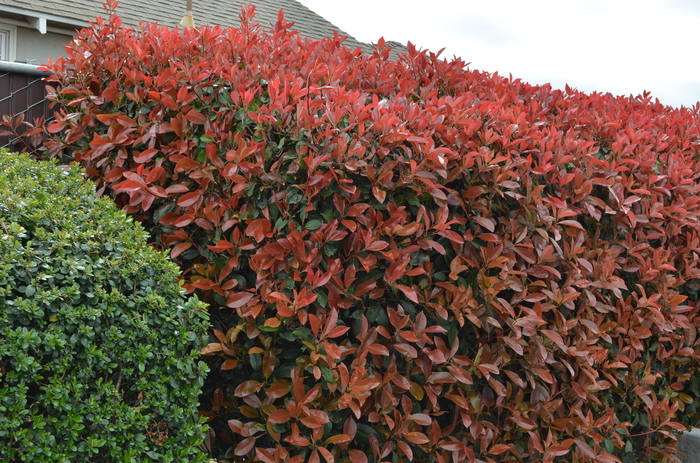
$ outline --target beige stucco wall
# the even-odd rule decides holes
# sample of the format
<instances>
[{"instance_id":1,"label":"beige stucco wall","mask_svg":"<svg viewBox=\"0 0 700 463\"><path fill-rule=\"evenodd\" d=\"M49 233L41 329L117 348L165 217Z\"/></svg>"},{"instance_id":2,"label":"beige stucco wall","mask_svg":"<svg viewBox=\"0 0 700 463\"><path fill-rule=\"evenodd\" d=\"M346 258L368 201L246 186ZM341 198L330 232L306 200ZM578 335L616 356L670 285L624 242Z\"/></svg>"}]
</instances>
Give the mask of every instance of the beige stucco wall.
<instances>
[{"instance_id":1,"label":"beige stucco wall","mask_svg":"<svg viewBox=\"0 0 700 463\"><path fill-rule=\"evenodd\" d=\"M72 36L49 32L45 34L41 34L36 30L17 26L16 49L15 60L19 62L29 62L26 60L35 60L28 63L38 65L45 63L49 57L55 60L58 56L65 54L64 45L70 43Z\"/></svg>"}]
</instances>

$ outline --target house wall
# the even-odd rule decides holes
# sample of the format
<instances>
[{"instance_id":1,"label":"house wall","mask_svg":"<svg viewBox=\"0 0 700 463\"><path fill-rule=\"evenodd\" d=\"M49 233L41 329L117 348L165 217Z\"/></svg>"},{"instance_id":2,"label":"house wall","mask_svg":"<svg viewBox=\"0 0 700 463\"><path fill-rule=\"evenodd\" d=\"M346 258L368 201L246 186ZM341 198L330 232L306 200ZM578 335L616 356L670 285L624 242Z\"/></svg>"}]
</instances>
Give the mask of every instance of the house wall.
<instances>
[{"instance_id":1,"label":"house wall","mask_svg":"<svg viewBox=\"0 0 700 463\"><path fill-rule=\"evenodd\" d=\"M41 34L36 30L23 27L17 27L17 35L15 61L38 65L45 63L49 57L55 60L58 57L65 54L64 45L69 44L73 37L68 35L49 32L45 34Z\"/></svg>"}]
</instances>

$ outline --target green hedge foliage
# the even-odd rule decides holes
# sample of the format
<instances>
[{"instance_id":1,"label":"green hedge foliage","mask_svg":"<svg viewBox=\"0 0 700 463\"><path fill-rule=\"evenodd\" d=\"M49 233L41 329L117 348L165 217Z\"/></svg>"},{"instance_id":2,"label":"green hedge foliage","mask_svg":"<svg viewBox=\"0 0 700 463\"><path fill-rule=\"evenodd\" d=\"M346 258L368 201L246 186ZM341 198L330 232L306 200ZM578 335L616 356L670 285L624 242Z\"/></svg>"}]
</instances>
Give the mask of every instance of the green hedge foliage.
<instances>
[{"instance_id":1,"label":"green hedge foliage","mask_svg":"<svg viewBox=\"0 0 700 463\"><path fill-rule=\"evenodd\" d=\"M146 233L107 199L97 199L92 185L83 180L79 168L67 169L0 151L0 462L201 462L207 460L197 447L202 441L202 427L196 416L198 398L207 368L197 357L205 338L207 317L204 305L195 298L185 299L174 264L146 244Z\"/></svg>"}]
</instances>

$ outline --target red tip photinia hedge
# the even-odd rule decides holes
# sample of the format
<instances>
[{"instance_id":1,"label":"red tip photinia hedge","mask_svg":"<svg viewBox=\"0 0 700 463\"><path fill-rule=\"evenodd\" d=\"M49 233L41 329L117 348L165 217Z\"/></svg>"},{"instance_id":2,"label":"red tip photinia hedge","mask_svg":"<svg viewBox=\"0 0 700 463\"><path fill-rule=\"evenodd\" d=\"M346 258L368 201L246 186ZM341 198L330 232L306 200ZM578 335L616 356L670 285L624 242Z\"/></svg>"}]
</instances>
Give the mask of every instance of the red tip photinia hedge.
<instances>
[{"instance_id":1,"label":"red tip photinia hedge","mask_svg":"<svg viewBox=\"0 0 700 463\"><path fill-rule=\"evenodd\" d=\"M144 23L138 31L121 27L117 16L80 32L64 57L51 64L58 114L47 129L49 155L83 164L100 189L147 226L155 246L166 250L181 267L186 287L211 304L212 340L203 352L213 369L202 397L202 413L212 427L203 444L212 454L236 461L289 462L581 462L656 461L673 456L678 432L697 423L699 339L697 335L699 273L698 110L668 108L646 95L637 98L556 90L465 68L465 63L413 48L393 62L382 40L371 55L346 48L338 37L313 42L296 35L282 15L269 32L253 21L251 9L244 10L240 29L207 28L179 30Z\"/></svg>"}]
</instances>

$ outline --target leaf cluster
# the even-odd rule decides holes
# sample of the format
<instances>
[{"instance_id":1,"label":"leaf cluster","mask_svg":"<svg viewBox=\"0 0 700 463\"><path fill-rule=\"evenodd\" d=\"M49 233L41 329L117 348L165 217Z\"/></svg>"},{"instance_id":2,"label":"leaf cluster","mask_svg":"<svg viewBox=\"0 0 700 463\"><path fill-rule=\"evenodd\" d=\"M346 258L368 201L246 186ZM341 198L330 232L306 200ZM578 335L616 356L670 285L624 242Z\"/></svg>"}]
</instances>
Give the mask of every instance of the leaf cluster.
<instances>
[{"instance_id":1,"label":"leaf cluster","mask_svg":"<svg viewBox=\"0 0 700 463\"><path fill-rule=\"evenodd\" d=\"M106 198L98 199L78 166L68 169L1 151L0 156L0 462L74 462L208 461L199 449L204 433L196 412L207 365L199 360L199 349L206 343L207 315L203 305L194 297L184 298L177 268L166 256L148 247L144 230Z\"/></svg>"},{"instance_id":2,"label":"leaf cluster","mask_svg":"<svg viewBox=\"0 0 700 463\"><path fill-rule=\"evenodd\" d=\"M678 432L697 423L698 367L698 212L698 109L667 107L645 95L627 98L552 89L469 69L464 62L413 48L393 62L382 39L371 56L344 47L339 36L315 42L299 37L282 15L269 32L253 21L253 9L243 9L240 28L170 29L144 23L138 31L121 27L117 15L81 32L65 57L50 66L57 88L50 97L61 105L55 121L47 127L49 155L82 163L99 189L145 225L155 246L168 251L182 270L186 288L211 304L212 337L202 352L211 366L201 410L212 428L205 443L212 455L234 461L290 462L467 462L594 461L605 463L674 459Z\"/></svg>"}]
</instances>

